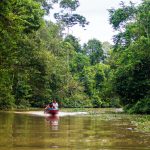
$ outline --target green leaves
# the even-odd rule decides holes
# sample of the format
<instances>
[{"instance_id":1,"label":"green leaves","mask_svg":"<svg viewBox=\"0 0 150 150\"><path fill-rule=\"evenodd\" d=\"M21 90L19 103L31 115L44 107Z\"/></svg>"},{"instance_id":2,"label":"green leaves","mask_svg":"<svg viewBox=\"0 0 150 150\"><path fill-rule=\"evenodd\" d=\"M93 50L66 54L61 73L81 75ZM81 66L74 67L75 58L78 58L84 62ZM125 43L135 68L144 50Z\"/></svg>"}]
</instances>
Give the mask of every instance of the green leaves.
<instances>
[{"instance_id":1,"label":"green leaves","mask_svg":"<svg viewBox=\"0 0 150 150\"><path fill-rule=\"evenodd\" d=\"M92 39L88 41L87 44L84 45L83 49L83 53L87 55L88 56L89 56L91 64L92 65L94 65L102 61L103 59L103 52L102 45L100 41L96 39Z\"/></svg>"},{"instance_id":2,"label":"green leaves","mask_svg":"<svg viewBox=\"0 0 150 150\"><path fill-rule=\"evenodd\" d=\"M149 23L149 17L150 5L149 1L145 0L139 6L135 7L130 11L126 11L129 6L125 6L116 10L111 11L111 18L110 20L116 30L117 30L121 28L121 24L124 23L124 30L122 33L120 29L120 32L115 37L115 52L112 54L118 57L115 63L116 67L114 70L113 81L113 86L114 90L120 97L122 103L125 107L125 108L131 112L139 113L137 112L148 113L150 109L147 109L146 104L148 104L147 100L145 101L144 102L145 97L149 96L150 82L150 51L149 32L150 28ZM134 20L130 19L134 16ZM136 11L132 11L133 10L137 10ZM120 19L117 18L120 17Z\"/></svg>"},{"instance_id":3,"label":"green leaves","mask_svg":"<svg viewBox=\"0 0 150 150\"><path fill-rule=\"evenodd\" d=\"M125 6L125 4L123 2L119 5L121 5L121 8L119 8L116 10L112 8L113 9L109 9L110 18L109 22L110 20L110 24L112 24L114 29L118 30L119 29L122 27L123 27L124 23L125 25L127 21L130 20L134 19L134 14L136 13L136 9L133 3L130 2L130 6Z\"/></svg>"},{"instance_id":4,"label":"green leaves","mask_svg":"<svg viewBox=\"0 0 150 150\"><path fill-rule=\"evenodd\" d=\"M75 13L76 10L79 6L79 1L77 0L61 0L59 4L59 7L63 9L59 12L54 14L54 17L57 21L59 23L64 27L62 28L67 28L69 31L69 28L73 26L78 24L79 25L83 27L84 27L89 24L89 23L84 16Z\"/></svg>"},{"instance_id":5,"label":"green leaves","mask_svg":"<svg viewBox=\"0 0 150 150\"><path fill-rule=\"evenodd\" d=\"M2 1L0 4L0 12L1 16L0 25L0 29L1 33L0 38L0 44L1 48L0 53L1 60L0 67L0 74L1 78L0 87L0 94L1 92L0 99L0 107L10 108L15 106L15 104L20 105L23 103L24 107L27 104L29 107L29 100L32 96L31 92L32 90L30 82L29 84L30 78L30 72L33 68L30 67L31 63L31 58L33 58L35 47L31 45L30 38L30 34L36 31L42 24L42 20L43 12L40 7L39 3L31 0L11 0L9 1Z\"/></svg>"},{"instance_id":6,"label":"green leaves","mask_svg":"<svg viewBox=\"0 0 150 150\"><path fill-rule=\"evenodd\" d=\"M75 11L79 6L80 5L78 0L61 0L60 5L60 7L66 9L70 9L71 11Z\"/></svg>"}]
</instances>

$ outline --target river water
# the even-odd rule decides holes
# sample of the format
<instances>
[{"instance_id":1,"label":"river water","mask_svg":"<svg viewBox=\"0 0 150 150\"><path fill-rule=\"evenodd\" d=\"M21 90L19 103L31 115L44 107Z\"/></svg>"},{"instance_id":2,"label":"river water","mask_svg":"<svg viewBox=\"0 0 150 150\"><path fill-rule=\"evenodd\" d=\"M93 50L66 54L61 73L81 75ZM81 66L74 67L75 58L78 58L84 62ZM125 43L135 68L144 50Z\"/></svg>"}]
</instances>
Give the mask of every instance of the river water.
<instances>
[{"instance_id":1,"label":"river water","mask_svg":"<svg viewBox=\"0 0 150 150\"><path fill-rule=\"evenodd\" d=\"M135 130L136 127L126 118L114 119L102 119L98 116L93 115L89 115L85 113L67 113L63 112L58 115L60 116L51 117L53 116L44 115L43 112L35 112L20 113L12 112L0 112L0 150L150 150L150 134L142 132Z\"/></svg>"}]
</instances>

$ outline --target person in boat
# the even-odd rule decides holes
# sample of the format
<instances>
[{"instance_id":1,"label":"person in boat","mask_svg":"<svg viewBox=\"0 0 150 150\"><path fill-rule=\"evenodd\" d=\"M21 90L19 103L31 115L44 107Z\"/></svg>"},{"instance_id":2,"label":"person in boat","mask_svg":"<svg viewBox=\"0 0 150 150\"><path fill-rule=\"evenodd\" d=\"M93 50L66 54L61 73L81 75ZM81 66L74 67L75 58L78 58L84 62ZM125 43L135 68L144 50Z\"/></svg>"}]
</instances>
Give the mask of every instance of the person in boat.
<instances>
[{"instance_id":1,"label":"person in boat","mask_svg":"<svg viewBox=\"0 0 150 150\"><path fill-rule=\"evenodd\" d=\"M45 107L45 111L43 112L46 112L48 110L53 110L54 108L52 103L50 103Z\"/></svg>"},{"instance_id":2,"label":"person in boat","mask_svg":"<svg viewBox=\"0 0 150 150\"><path fill-rule=\"evenodd\" d=\"M58 110L58 104L55 99L54 101L53 99L52 105L54 110Z\"/></svg>"}]
</instances>

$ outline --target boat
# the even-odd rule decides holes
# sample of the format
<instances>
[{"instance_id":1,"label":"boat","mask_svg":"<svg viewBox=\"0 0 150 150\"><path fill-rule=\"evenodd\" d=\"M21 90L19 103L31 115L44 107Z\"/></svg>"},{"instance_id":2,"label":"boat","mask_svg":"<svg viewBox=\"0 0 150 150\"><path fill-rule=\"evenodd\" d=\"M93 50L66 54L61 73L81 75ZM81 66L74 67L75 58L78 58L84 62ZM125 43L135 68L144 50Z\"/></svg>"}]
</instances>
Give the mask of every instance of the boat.
<instances>
[{"instance_id":1,"label":"boat","mask_svg":"<svg viewBox=\"0 0 150 150\"><path fill-rule=\"evenodd\" d=\"M54 115L58 114L59 110L53 109L47 109L46 108L45 113L49 114Z\"/></svg>"}]
</instances>

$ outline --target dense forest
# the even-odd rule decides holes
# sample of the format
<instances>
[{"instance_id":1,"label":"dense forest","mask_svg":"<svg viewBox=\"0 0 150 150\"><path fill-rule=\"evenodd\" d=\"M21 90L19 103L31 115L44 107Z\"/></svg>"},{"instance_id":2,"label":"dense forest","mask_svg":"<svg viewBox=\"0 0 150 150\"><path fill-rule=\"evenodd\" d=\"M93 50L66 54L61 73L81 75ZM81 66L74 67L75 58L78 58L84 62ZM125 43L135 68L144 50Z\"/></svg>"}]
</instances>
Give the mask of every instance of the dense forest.
<instances>
[{"instance_id":1,"label":"dense forest","mask_svg":"<svg viewBox=\"0 0 150 150\"><path fill-rule=\"evenodd\" d=\"M81 45L79 39L69 33L69 29L74 25L78 25L84 28L89 23L84 16L76 13L76 10L80 5L78 0L53 0L49 1L43 0L1 0L0 3L0 86L0 109L24 108L33 107L42 107L53 99L57 100L61 107L92 107L96 108L103 107L123 107L126 112L131 113L150 113L150 0L143 0L137 7L132 3L126 5L122 2L119 9L109 9L109 22L117 33L113 38L114 44L112 45L108 42L102 42L97 39L90 39L88 42ZM54 17L57 23L43 19L45 15L49 14L56 4L62 11L54 13Z\"/></svg>"}]
</instances>

